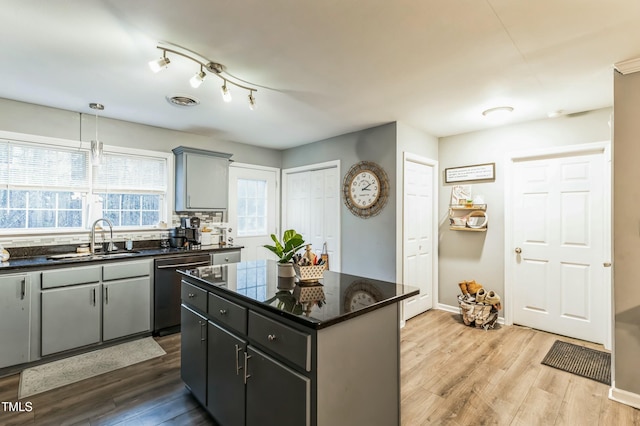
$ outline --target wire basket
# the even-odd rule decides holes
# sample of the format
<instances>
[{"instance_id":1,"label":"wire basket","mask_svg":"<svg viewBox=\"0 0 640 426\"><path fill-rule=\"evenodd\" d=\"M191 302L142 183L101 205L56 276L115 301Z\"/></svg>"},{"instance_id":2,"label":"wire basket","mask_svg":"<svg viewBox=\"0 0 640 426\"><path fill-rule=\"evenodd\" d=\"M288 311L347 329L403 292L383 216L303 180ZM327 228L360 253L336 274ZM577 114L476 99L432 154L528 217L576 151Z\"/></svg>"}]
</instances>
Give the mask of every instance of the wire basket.
<instances>
[{"instance_id":1,"label":"wire basket","mask_svg":"<svg viewBox=\"0 0 640 426\"><path fill-rule=\"evenodd\" d=\"M294 263L294 269L297 276L300 282L305 283L312 283L316 282L323 277L323 273L326 268L326 265L320 265L300 266Z\"/></svg>"}]
</instances>

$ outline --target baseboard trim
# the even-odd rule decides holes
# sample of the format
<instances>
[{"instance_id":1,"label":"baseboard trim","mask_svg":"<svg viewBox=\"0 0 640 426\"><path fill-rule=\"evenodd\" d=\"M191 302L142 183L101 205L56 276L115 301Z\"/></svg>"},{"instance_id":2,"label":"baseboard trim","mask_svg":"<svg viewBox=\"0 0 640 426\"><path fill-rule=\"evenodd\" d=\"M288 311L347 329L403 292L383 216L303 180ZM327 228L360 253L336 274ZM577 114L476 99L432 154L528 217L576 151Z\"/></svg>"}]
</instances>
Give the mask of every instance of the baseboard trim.
<instances>
[{"instance_id":1,"label":"baseboard trim","mask_svg":"<svg viewBox=\"0 0 640 426\"><path fill-rule=\"evenodd\" d=\"M615 388L615 381L614 381L609 391L609 399L610 399L623 404L628 405L635 408L640 409L640 395L634 393L619 389Z\"/></svg>"}]
</instances>

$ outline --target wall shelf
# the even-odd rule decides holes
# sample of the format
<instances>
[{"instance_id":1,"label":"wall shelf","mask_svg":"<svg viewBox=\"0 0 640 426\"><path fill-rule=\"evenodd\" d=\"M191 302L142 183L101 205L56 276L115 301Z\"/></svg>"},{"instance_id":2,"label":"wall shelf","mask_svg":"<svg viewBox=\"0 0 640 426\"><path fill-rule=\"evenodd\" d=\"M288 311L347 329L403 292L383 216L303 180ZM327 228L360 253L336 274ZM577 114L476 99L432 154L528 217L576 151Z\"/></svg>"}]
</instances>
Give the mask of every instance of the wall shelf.
<instances>
[{"instance_id":1,"label":"wall shelf","mask_svg":"<svg viewBox=\"0 0 640 426\"><path fill-rule=\"evenodd\" d=\"M467 224L467 220L472 216L486 216L486 212L487 208L487 204L474 204L470 205L452 204L449 210L450 226L450 230L458 231L477 232L487 232L487 226L486 222L483 227L472 227ZM473 212L483 212L474 215Z\"/></svg>"}]
</instances>

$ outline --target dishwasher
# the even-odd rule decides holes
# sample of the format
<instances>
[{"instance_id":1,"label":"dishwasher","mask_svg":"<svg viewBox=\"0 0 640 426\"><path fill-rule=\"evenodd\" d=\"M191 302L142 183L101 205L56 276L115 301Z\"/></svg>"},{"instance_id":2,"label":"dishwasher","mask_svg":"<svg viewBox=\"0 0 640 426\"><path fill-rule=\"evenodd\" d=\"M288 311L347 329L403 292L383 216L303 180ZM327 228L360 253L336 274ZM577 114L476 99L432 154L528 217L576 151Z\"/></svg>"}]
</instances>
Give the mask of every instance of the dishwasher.
<instances>
[{"instance_id":1,"label":"dishwasher","mask_svg":"<svg viewBox=\"0 0 640 426\"><path fill-rule=\"evenodd\" d=\"M154 318L153 335L165 335L175 333L180 331L181 312L180 313L181 297L181 275L176 272L179 269L190 269L211 264L211 258L209 254L188 254L179 256L161 258L155 260L154 277Z\"/></svg>"}]
</instances>

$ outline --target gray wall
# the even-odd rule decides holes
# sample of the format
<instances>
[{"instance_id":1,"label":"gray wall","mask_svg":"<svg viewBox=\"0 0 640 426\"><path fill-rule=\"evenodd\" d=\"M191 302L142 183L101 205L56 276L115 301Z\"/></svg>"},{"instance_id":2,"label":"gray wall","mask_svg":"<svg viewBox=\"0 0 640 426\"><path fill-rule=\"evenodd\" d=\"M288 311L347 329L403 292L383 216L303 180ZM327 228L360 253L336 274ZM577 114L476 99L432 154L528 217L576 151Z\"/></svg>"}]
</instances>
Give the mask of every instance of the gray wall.
<instances>
[{"instance_id":1,"label":"gray wall","mask_svg":"<svg viewBox=\"0 0 640 426\"><path fill-rule=\"evenodd\" d=\"M607 108L563 117L507 126L440 139L439 149L440 183L439 206L440 233L439 256L439 303L457 307L458 281L474 279L488 289L504 295L504 254L506 249L504 245L504 165L506 154L521 151L529 151L545 147L563 146L610 140L609 119L612 110ZM448 207L452 185L444 183L444 168L495 162L496 166L496 178L494 182L472 184L473 192L482 194L487 204L487 212L489 219L487 233L451 231L448 225Z\"/></svg>"},{"instance_id":2,"label":"gray wall","mask_svg":"<svg viewBox=\"0 0 640 426\"><path fill-rule=\"evenodd\" d=\"M614 322L614 345L613 352L615 388L640 395L640 370L638 363L640 356L640 292L639 288L640 264L637 257L640 250L640 240L637 229L640 218L637 201L640 197L640 168L637 163L640 156L640 121L638 117L638 108L640 104L640 72L624 76L614 72L614 112L613 177L615 190L613 198L613 226Z\"/></svg>"},{"instance_id":3,"label":"gray wall","mask_svg":"<svg viewBox=\"0 0 640 426\"><path fill-rule=\"evenodd\" d=\"M368 219L364 219L354 216L341 201L341 272L385 280L395 281L396 275L396 122L335 137L283 151L282 164L283 169L340 159L342 180L352 165L363 160L376 162L387 172L390 184L390 194L386 205L379 215Z\"/></svg>"},{"instance_id":4,"label":"gray wall","mask_svg":"<svg viewBox=\"0 0 640 426\"><path fill-rule=\"evenodd\" d=\"M219 141L204 136L106 118L99 115L98 122L98 138L106 145L120 146L164 152L170 152L172 148L182 145L198 148L231 153L233 161L266 166L280 167L281 155L280 151L226 141ZM0 129L6 131L72 140L90 141L95 138L95 114L85 114L0 98Z\"/></svg>"}]
</instances>

